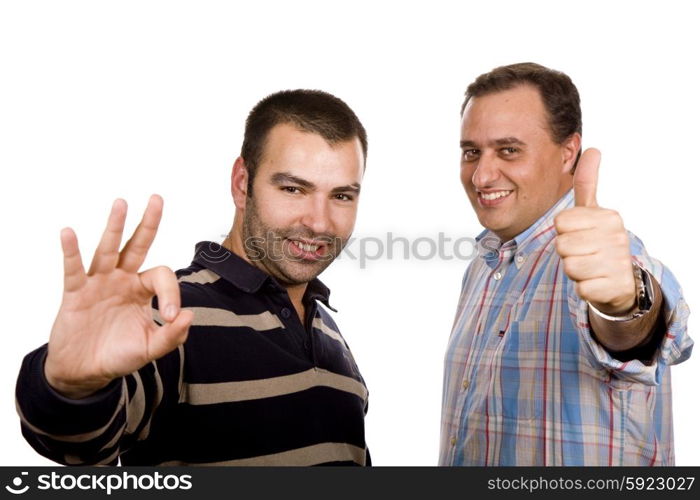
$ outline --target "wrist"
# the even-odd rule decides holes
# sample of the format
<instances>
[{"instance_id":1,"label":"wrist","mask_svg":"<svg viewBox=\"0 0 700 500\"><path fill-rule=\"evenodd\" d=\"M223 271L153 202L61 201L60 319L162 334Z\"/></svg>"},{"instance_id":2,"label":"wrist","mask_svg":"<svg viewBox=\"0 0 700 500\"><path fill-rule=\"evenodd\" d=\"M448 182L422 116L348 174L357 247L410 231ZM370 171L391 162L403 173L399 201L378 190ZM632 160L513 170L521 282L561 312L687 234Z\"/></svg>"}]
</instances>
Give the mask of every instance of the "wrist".
<instances>
[{"instance_id":1,"label":"wrist","mask_svg":"<svg viewBox=\"0 0 700 500\"><path fill-rule=\"evenodd\" d=\"M618 308L607 308L603 305L595 303L587 302L591 311L598 316L610 321L628 321L639 317L643 315L651 309L654 302L654 290L650 276L647 272L637 264L633 262L633 270L635 289L634 294L624 302L622 306Z\"/></svg>"},{"instance_id":2,"label":"wrist","mask_svg":"<svg viewBox=\"0 0 700 500\"><path fill-rule=\"evenodd\" d=\"M617 317L626 316L632 314L638 310L638 307L636 297L632 295L623 300L619 305L607 303L599 303L586 301L593 311L601 315Z\"/></svg>"},{"instance_id":3,"label":"wrist","mask_svg":"<svg viewBox=\"0 0 700 500\"><path fill-rule=\"evenodd\" d=\"M601 311L600 308L587 301L590 311L599 317L608 321L618 322L621 321L628 321L636 318L642 315L643 313L637 305L635 300L630 308L625 309L621 312L613 311Z\"/></svg>"},{"instance_id":4,"label":"wrist","mask_svg":"<svg viewBox=\"0 0 700 500\"><path fill-rule=\"evenodd\" d=\"M44 367L44 377L49 387L62 396L71 399L82 399L95 393L109 384L110 380L102 381L68 381L60 377L53 375L49 368L48 359Z\"/></svg>"}]
</instances>

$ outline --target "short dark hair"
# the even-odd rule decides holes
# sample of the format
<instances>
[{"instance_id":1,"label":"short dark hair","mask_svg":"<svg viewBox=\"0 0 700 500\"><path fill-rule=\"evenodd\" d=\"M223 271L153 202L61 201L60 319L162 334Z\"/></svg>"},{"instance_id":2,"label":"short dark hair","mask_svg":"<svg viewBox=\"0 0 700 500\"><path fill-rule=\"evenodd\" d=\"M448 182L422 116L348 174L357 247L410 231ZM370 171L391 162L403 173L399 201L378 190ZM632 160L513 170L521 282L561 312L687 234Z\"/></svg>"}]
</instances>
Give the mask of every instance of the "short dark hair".
<instances>
[{"instance_id":1,"label":"short dark hair","mask_svg":"<svg viewBox=\"0 0 700 500\"><path fill-rule=\"evenodd\" d=\"M248 171L248 186L249 196L252 195L252 184L257 169L262 158L268 134L274 126L285 123L297 126L300 130L318 134L331 144L358 138L361 144L365 162L367 154L367 138L365 129L356 115L345 102L329 93L318 90L297 89L280 91L267 96L256 104L247 117L241 153Z\"/></svg>"},{"instance_id":2,"label":"short dark hair","mask_svg":"<svg viewBox=\"0 0 700 500\"><path fill-rule=\"evenodd\" d=\"M568 76L562 72L554 70L532 62L527 62L498 67L477 77L467 88L461 111L462 115L470 99L497 92L508 90L520 85L532 85L538 90L545 108L549 116L549 125L552 138L555 143L561 144L574 133L582 134L582 118L579 93L576 87Z\"/></svg>"}]
</instances>

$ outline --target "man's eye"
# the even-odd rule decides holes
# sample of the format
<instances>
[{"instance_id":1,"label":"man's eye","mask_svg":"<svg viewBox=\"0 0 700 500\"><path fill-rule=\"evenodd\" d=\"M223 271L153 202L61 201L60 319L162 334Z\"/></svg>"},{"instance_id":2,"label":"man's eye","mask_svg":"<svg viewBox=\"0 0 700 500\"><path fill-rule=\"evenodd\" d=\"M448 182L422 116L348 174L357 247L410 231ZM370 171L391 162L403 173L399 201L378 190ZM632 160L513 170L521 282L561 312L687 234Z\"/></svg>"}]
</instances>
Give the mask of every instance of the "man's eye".
<instances>
[{"instance_id":1,"label":"man's eye","mask_svg":"<svg viewBox=\"0 0 700 500\"><path fill-rule=\"evenodd\" d=\"M342 193L339 193L335 195L335 199L342 201L352 201L354 198L350 195Z\"/></svg>"},{"instance_id":2,"label":"man's eye","mask_svg":"<svg viewBox=\"0 0 700 500\"><path fill-rule=\"evenodd\" d=\"M463 150L463 158L467 161L473 160L477 158L479 153L480 152L476 149L467 149Z\"/></svg>"},{"instance_id":3,"label":"man's eye","mask_svg":"<svg viewBox=\"0 0 700 500\"><path fill-rule=\"evenodd\" d=\"M289 193L294 194L301 193L301 191L298 187L292 186L285 186L281 187L281 191L282 190Z\"/></svg>"},{"instance_id":4,"label":"man's eye","mask_svg":"<svg viewBox=\"0 0 700 500\"><path fill-rule=\"evenodd\" d=\"M514 147L505 147L500 150L506 155L512 155L518 152L518 149Z\"/></svg>"}]
</instances>

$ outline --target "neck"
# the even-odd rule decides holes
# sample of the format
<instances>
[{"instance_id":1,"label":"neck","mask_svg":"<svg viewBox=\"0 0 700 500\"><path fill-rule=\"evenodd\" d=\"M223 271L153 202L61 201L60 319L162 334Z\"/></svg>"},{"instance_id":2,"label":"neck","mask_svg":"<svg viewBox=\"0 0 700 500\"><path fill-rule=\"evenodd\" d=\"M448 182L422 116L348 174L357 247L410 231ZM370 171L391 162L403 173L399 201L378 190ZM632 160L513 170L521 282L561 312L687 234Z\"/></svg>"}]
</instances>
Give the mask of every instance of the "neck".
<instances>
[{"instance_id":1,"label":"neck","mask_svg":"<svg viewBox=\"0 0 700 500\"><path fill-rule=\"evenodd\" d=\"M236 214L233 225L231 229L224 240L221 245L236 255L240 257L256 267L260 268L248 258L244 248L242 234L242 225L238 214Z\"/></svg>"},{"instance_id":2,"label":"neck","mask_svg":"<svg viewBox=\"0 0 700 500\"><path fill-rule=\"evenodd\" d=\"M305 293L307 285L306 283L298 285L285 286L286 290L293 305L302 324L304 324L305 312L305 308L303 302L303 297Z\"/></svg>"},{"instance_id":3,"label":"neck","mask_svg":"<svg viewBox=\"0 0 700 500\"><path fill-rule=\"evenodd\" d=\"M233 227L227 236L221 244L222 246L252 265L269 275L270 273L256 261L251 261L246 254L243 242L242 231L242 223L237 214L234 220ZM286 290L290 299L302 323L304 322L305 309L303 303L303 298L307 287L307 283L303 283L294 285L287 285L280 283Z\"/></svg>"}]
</instances>

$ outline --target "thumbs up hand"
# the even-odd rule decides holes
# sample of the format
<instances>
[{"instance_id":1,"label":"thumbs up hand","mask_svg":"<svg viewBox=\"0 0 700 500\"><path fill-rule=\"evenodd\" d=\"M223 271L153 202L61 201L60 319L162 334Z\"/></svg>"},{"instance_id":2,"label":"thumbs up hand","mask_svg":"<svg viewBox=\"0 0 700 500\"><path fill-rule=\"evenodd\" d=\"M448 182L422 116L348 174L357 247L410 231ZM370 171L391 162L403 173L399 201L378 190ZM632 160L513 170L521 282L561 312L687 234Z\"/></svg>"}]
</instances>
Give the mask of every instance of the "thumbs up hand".
<instances>
[{"instance_id":1,"label":"thumbs up hand","mask_svg":"<svg viewBox=\"0 0 700 500\"><path fill-rule=\"evenodd\" d=\"M596 200L597 180L601 153L595 149L588 149L582 155L574 174L575 207L561 212L555 218L555 227L558 234L556 241L556 249L562 261L564 271L569 278L576 282L576 291L580 298L586 300L603 313L615 316L624 315L634 308L636 300L636 290L628 237L621 216L615 211L599 207Z\"/></svg>"}]
</instances>

